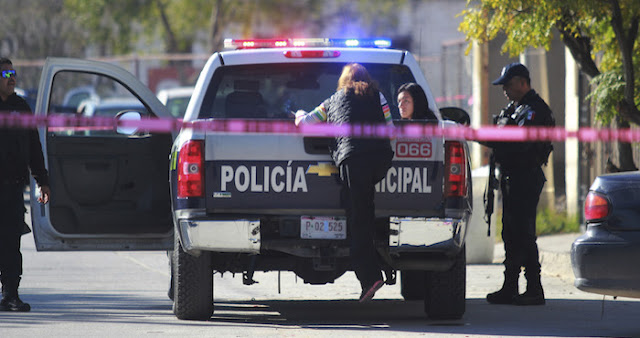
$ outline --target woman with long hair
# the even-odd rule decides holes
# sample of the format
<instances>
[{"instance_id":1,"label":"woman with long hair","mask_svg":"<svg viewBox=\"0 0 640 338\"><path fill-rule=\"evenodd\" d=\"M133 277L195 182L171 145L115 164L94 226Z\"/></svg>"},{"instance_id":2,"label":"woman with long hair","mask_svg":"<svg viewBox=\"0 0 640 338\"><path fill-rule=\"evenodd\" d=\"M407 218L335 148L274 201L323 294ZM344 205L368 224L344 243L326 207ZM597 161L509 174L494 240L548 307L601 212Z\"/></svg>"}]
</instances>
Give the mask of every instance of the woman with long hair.
<instances>
[{"instance_id":1,"label":"woman with long hair","mask_svg":"<svg viewBox=\"0 0 640 338\"><path fill-rule=\"evenodd\" d=\"M331 151L334 162L339 169L343 185L345 210L348 216L347 228L350 232L350 252L354 269L362 288L362 292L359 301L363 302L372 299L375 293L383 284L381 267L374 243L375 207L374 203L375 185L386 175L394 155L388 138L360 138L349 136L337 136ZM393 125L388 105L384 97L380 92L365 67L356 63L345 65L339 79L336 93L310 112L300 111L296 112L296 124L305 123L327 122L334 124L366 124L385 123Z\"/></svg>"},{"instance_id":2,"label":"woman with long hair","mask_svg":"<svg viewBox=\"0 0 640 338\"><path fill-rule=\"evenodd\" d=\"M397 94L397 102L402 120L403 119L430 119L434 120L437 119L434 113L429 107L428 99L422 87L416 83L406 83L399 87Z\"/></svg>"}]
</instances>

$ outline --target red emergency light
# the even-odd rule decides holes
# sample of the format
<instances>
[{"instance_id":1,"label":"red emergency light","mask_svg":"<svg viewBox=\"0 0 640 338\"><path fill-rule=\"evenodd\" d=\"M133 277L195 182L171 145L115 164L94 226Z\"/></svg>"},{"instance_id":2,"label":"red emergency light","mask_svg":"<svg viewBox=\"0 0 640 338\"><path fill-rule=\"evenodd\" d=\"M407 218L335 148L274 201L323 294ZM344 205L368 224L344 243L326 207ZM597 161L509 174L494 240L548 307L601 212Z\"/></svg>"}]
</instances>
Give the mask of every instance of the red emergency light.
<instances>
[{"instance_id":1,"label":"red emergency light","mask_svg":"<svg viewBox=\"0 0 640 338\"><path fill-rule=\"evenodd\" d=\"M290 43L285 39L224 39L224 49L245 49L266 48L270 48L287 47Z\"/></svg>"},{"instance_id":2,"label":"red emergency light","mask_svg":"<svg viewBox=\"0 0 640 338\"><path fill-rule=\"evenodd\" d=\"M295 47L357 47L380 48L388 48L392 45L390 39L383 38L363 39L340 39L318 38L300 38L296 39L224 39L224 49L245 49L268 48Z\"/></svg>"}]
</instances>

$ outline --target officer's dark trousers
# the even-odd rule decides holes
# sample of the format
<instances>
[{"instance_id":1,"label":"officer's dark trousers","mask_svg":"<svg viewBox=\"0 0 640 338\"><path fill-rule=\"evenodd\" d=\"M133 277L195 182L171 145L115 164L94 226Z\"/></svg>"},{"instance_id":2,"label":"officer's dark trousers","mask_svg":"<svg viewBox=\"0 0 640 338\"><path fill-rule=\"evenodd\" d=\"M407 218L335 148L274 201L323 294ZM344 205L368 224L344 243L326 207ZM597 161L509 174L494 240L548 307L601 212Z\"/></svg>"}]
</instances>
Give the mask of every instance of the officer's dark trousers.
<instances>
[{"instance_id":1,"label":"officer's dark trousers","mask_svg":"<svg viewBox=\"0 0 640 338\"><path fill-rule=\"evenodd\" d=\"M539 254L536 242L536 211L541 191L546 180L543 172L540 166L532 169L509 172L502 172L501 187L503 197L502 237L505 249L505 278L517 278L521 267L525 267L525 274L528 280L532 278L539 277L540 271Z\"/></svg>"},{"instance_id":2,"label":"officer's dark trousers","mask_svg":"<svg viewBox=\"0 0 640 338\"><path fill-rule=\"evenodd\" d=\"M342 162L340 166L340 172L344 187L346 209L348 217L347 227L350 235L350 252L353 267L363 289L370 287L377 281L382 279L382 274L378 256L374 244L375 209L374 200L375 186L385 175L390 165L374 158L364 157L350 157Z\"/></svg>"},{"instance_id":3,"label":"officer's dark trousers","mask_svg":"<svg viewBox=\"0 0 640 338\"><path fill-rule=\"evenodd\" d=\"M22 273L22 256L20 250L20 243L24 222L24 214L25 210L24 206L23 191L24 186L20 184L0 184L0 279L3 285L8 285L8 283L18 283L20 277Z\"/></svg>"}]
</instances>

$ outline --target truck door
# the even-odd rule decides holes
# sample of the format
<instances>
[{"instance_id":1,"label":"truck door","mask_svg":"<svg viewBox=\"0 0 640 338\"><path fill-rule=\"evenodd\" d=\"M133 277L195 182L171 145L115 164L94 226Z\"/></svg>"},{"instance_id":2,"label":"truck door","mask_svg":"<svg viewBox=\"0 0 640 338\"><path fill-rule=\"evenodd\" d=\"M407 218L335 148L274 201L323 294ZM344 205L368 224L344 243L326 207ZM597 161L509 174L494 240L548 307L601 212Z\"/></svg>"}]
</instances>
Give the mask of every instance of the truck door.
<instances>
[{"instance_id":1,"label":"truck door","mask_svg":"<svg viewBox=\"0 0 640 338\"><path fill-rule=\"evenodd\" d=\"M172 134L139 131L130 135L120 134L111 128L63 127L48 126L39 128L45 162L50 175L51 198L49 205L38 204L33 179L31 183L31 212L36 246L39 251L58 250L165 250L173 247L173 225L171 216L168 177L168 158L172 141ZM48 58L43 68L35 111L35 115L60 114L81 115L88 118L111 117L122 111L136 111L144 116L162 118L171 116L165 106L160 103L151 91L126 70L110 64L85 60ZM82 88L83 100L76 100L73 94Z\"/></svg>"}]
</instances>

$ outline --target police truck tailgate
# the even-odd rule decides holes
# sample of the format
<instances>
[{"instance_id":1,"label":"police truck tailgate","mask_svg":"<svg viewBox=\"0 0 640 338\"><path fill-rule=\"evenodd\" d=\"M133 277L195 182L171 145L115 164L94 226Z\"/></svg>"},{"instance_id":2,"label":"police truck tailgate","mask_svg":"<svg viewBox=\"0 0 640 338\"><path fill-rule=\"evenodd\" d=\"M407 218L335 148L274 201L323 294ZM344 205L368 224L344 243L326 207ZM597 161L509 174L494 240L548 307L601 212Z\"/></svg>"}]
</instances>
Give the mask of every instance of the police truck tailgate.
<instances>
[{"instance_id":1,"label":"police truck tailgate","mask_svg":"<svg viewBox=\"0 0 640 338\"><path fill-rule=\"evenodd\" d=\"M207 133L205 139L205 174L206 208L208 213L290 214L303 214L308 213L336 215L344 213L344 206L341 202L339 173L330 156L328 149L324 152L310 151L309 140L301 135L234 135L214 133ZM376 187L376 209L379 216L441 216L443 212L442 185L443 160L442 139L401 139L393 140L395 155L393 166L382 181Z\"/></svg>"}]
</instances>

